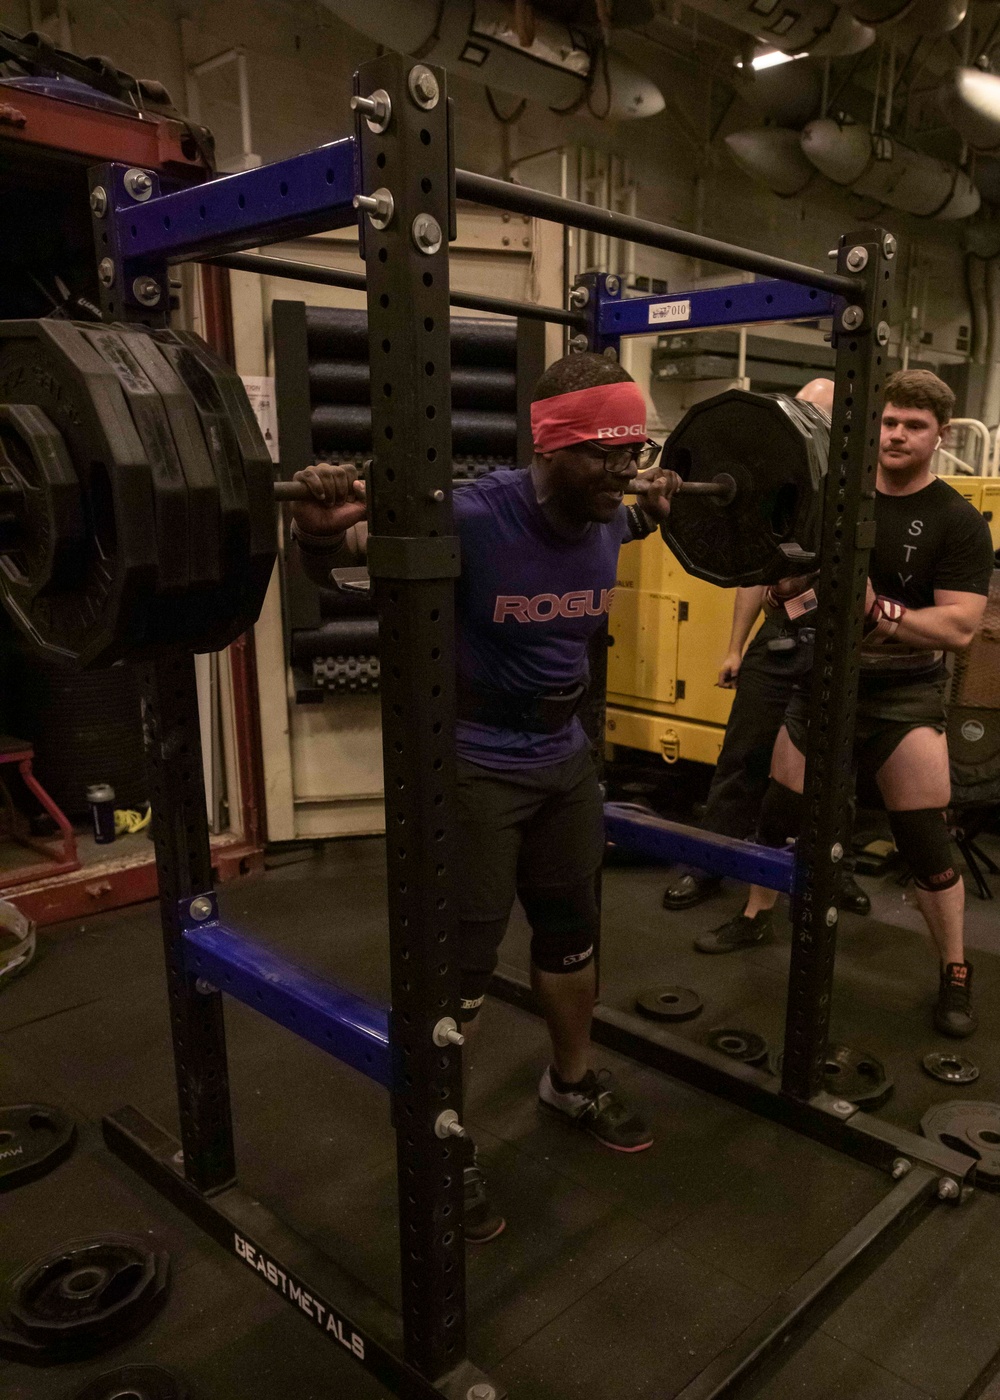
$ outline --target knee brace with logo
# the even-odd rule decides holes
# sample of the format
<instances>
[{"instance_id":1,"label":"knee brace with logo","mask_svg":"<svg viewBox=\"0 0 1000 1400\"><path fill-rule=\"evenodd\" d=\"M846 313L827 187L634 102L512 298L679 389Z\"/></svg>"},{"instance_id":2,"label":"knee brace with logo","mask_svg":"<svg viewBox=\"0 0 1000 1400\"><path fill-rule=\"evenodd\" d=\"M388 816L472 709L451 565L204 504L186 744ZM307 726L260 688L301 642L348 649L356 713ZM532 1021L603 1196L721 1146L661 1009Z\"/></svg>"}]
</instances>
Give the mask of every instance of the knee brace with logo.
<instances>
[{"instance_id":1,"label":"knee brace with logo","mask_svg":"<svg viewBox=\"0 0 1000 1400\"><path fill-rule=\"evenodd\" d=\"M760 844L776 848L783 848L789 839L797 838L800 829L803 796L772 778L770 782L762 804L758 826L757 838Z\"/></svg>"},{"instance_id":2,"label":"knee brace with logo","mask_svg":"<svg viewBox=\"0 0 1000 1400\"><path fill-rule=\"evenodd\" d=\"M589 877L575 886L540 890L520 890L519 895L532 929L531 956L533 965L546 973L568 973L576 971L592 961L599 922L594 877Z\"/></svg>"},{"instance_id":3,"label":"knee brace with logo","mask_svg":"<svg viewBox=\"0 0 1000 1400\"><path fill-rule=\"evenodd\" d=\"M888 812L890 828L898 851L908 865L919 888L934 892L954 887L961 878L954 865L951 841L943 810L936 808Z\"/></svg>"}]
</instances>

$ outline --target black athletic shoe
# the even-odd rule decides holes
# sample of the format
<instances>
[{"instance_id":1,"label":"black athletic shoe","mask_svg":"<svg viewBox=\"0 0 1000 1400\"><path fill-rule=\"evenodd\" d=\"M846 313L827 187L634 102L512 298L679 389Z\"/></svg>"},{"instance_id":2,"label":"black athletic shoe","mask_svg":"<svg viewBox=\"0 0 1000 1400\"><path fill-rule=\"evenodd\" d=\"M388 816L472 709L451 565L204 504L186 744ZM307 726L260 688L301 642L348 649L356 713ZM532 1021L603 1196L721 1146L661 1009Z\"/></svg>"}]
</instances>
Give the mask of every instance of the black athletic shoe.
<instances>
[{"instance_id":1,"label":"black athletic shoe","mask_svg":"<svg viewBox=\"0 0 1000 1400\"><path fill-rule=\"evenodd\" d=\"M713 954L727 953L761 945L770 941L773 935L772 911L762 910L751 918L741 912L717 928L696 938L693 945L698 952Z\"/></svg>"},{"instance_id":2,"label":"black athletic shoe","mask_svg":"<svg viewBox=\"0 0 1000 1400\"><path fill-rule=\"evenodd\" d=\"M539 1100L545 1106L565 1116L604 1145L619 1152L632 1153L643 1151L652 1145L653 1137L640 1115L614 1087L611 1073L606 1070L588 1072L583 1081L562 1093L554 1085L552 1069L548 1066L539 1084Z\"/></svg>"},{"instance_id":3,"label":"black athletic shoe","mask_svg":"<svg viewBox=\"0 0 1000 1400\"><path fill-rule=\"evenodd\" d=\"M464 1168L464 1235L467 1242L475 1244L486 1243L496 1238L505 1228L506 1220L491 1208L487 1193L484 1174L478 1164L477 1151L471 1140L466 1140L470 1160Z\"/></svg>"},{"instance_id":4,"label":"black athletic shoe","mask_svg":"<svg viewBox=\"0 0 1000 1400\"><path fill-rule=\"evenodd\" d=\"M955 1038L969 1037L978 1027L978 1019L971 1005L972 964L966 963L949 963L940 975L939 993L934 1015L934 1025L940 1033Z\"/></svg>"},{"instance_id":5,"label":"black athletic shoe","mask_svg":"<svg viewBox=\"0 0 1000 1400\"><path fill-rule=\"evenodd\" d=\"M868 916L871 911L871 902L869 897L850 873L845 872L840 879L839 887L835 902L839 910L852 913L861 916Z\"/></svg>"},{"instance_id":6,"label":"black athletic shoe","mask_svg":"<svg viewBox=\"0 0 1000 1400\"><path fill-rule=\"evenodd\" d=\"M681 910L695 906L715 894L721 886L721 878L690 872L677 874L666 887L662 902L665 909L674 910Z\"/></svg>"}]
</instances>

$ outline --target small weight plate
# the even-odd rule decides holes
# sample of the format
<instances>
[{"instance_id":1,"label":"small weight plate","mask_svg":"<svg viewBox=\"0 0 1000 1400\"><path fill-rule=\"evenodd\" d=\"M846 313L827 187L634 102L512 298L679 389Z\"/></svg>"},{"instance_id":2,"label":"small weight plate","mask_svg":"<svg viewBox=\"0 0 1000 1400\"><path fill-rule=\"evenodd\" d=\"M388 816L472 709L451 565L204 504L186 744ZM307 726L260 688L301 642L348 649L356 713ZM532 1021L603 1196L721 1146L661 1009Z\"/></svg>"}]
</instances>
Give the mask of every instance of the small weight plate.
<instances>
[{"instance_id":1,"label":"small weight plate","mask_svg":"<svg viewBox=\"0 0 1000 1400\"><path fill-rule=\"evenodd\" d=\"M763 1037L753 1031L729 1028L718 1028L710 1033L707 1039L708 1046L714 1050L746 1064L757 1065L767 1060L768 1046Z\"/></svg>"},{"instance_id":2,"label":"small weight plate","mask_svg":"<svg viewBox=\"0 0 1000 1400\"><path fill-rule=\"evenodd\" d=\"M883 1065L875 1056L843 1046L829 1046L825 1064L824 1089L829 1094L866 1108L875 1108L885 1102L893 1092L893 1081L887 1076ZM769 1056L769 1069L780 1079L783 1069L783 1052L779 1051Z\"/></svg>"},{"instance_id":3,"label":"small weight plate","mask_svg":"<svg viewBox=\"0 0 1000 1400\"><path fill-rule=\"evenodd\" d=\"M955 1084L968 1084L978 1079L980 1072L979 1067L966 1058L952 1052L931 1052L924 1057L922 1063L926 1072L941 1082Z\"/></svg>"},{"instance_id":4,"label":"small weight plate","mask_svg":"<svg viewBox=\"0 0 1000 1400\"><path fill-rule=\"evenodd\" d=\"M983 1101L955 1100L936 1105L927 1111L921 1121L921 1129L925 1136L939 1144L977 1159L976 1179L977 1184L1000 1188L1000 1105Z\"/></svg>"},{"instance_id":5,"label":"small weight plate","mask_svg":"<svg viewBox=\"0 0 1000 1400\"><path fill-rule=\"evenodd\" d=\"M59 1109L43 1104L34 1103L0 1107L0 1191L11 1190L47 1174L71 1154L76 1136L76 1127L73 1121Z\"/></svg>"},{"instance_id":6,"label":"small weight plate","mask_svg":"<svg viewBox=\"0 0 1000 1400\"><path fill-rule=\"evenodd\" d=\"M85 1358L131 1337L145 1326L166 1300L170 1255L151 1246L147 1238L115 1235L74 1241L20 1269L7 1283L0 1312L0 1356L38 1366Z\"/></svg>"},{"instance_id":7,"label":"small weight plate","mask_svg":"<svg viewBox=\"0 0 1000 1400\"><path fill-rule=\"evenodd\" d=\"M671 1022L680 1022L692 1019L701 1013L703 1006L702 999L691 989L679 986L657 986L643 990L637 995L635 1004L638 1011L653 1019Z\"/></svg>"},{"instance_id":8,"label":"small weight plate","mask_svg":"<svg viewBox=\"0 0 1000 1400\"><path fill-rule=\"evenodd\" d=\"M73 1395L72 1400L187 1400L188 1390L186 1383L177 1374L159 1366L139 1364L123 1366L101 1374L93 1379Z\"/></svg>"}]
</instances>

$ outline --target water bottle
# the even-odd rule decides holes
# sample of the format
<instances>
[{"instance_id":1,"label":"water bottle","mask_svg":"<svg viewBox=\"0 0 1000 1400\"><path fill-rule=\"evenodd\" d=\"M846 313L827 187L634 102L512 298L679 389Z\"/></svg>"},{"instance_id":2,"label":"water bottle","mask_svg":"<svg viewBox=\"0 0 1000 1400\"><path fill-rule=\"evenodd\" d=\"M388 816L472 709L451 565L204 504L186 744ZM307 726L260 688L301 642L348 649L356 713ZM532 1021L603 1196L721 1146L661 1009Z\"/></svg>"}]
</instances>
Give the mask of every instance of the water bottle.
<instances>
[{"instance_id":1,"label":"water bottle","mask_svg":"<svg viewBox=\"0 0 1000 1400\"><path fill-rule=\"evenodd\" d=\"M115 823L114 812L115 794L113 788L107 783L89 785L86 791L87 802L90 806L95 840L99 844L108 844L115 840Z\"/></svg>"}]
</instances>

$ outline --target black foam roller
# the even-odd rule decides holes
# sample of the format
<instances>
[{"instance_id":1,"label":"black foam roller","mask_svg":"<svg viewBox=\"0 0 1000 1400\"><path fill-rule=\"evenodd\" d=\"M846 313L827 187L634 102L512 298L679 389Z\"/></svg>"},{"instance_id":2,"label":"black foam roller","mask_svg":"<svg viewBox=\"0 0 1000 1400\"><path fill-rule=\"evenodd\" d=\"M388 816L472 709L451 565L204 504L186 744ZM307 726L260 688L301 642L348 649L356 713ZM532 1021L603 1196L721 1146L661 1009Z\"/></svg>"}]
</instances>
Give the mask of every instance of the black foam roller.
<instances>
[{"instance_id":1,"label":"black foam roller","mask_svg":"<svg viewBox=\"0 0 1000 1400\"><path fill-rule=\"evenodd\" d=\"M517 421L514 413L460 411L452 414L452 447L454 453L491 456L512 462L516 454ZM369 408L350 404L327 404L314 407L311 414L313 449L320 453L367 452L371 450L371 413Z\"/></svg>"},{"instance_id":2,"label":"black foam roller","mask_svg":"<svg viewBox=\"0 0 1000 1400\"><path fill-rule=\"evenodd\" d=\"M310 361L345 360L368 361L367 311L342 308L306 307L308 355ZM513 319L464 317L451 318L451 358L453 364L488 366L513 370L516 366L516 323Z\"/></svg>"},{"instance_id":3,"label":"black foam roller","mask_svg":"<svg viewBox=\"0 0 1000 1400\"><path fill-rule=\"evenodd\" d=\"M516 411L516 377L514 371L489 367L454 366L451 371L451 395L453 408ZM316 362L309 366L310 397L313 404L368 404L370 400L370 374L368 363L338 360Z\"/></svg>"},{"instance_id":4,"label":"black foam roller","mask_svg":"<svg viewBox=\"0 0 1000 1400\"><path fill-rule=\"evenodd\" d=\"M373 596L356 590L329 588L318 589L321 616L324 620L363 619L376 617L376 604Z\"/></svg>"},{"instance_id":5,"label":"black foam roller","mask_svg":"<svg viewBox=\"0 0 1000 1400\"><path fill-rule=\"evenodd\" d=\"M317 658L332 656L375 656L379 654L378 618L346 618L324 622L318 629L293 630L291 650L293 664L307 665Z\"/></svg>"}]
</instances>

